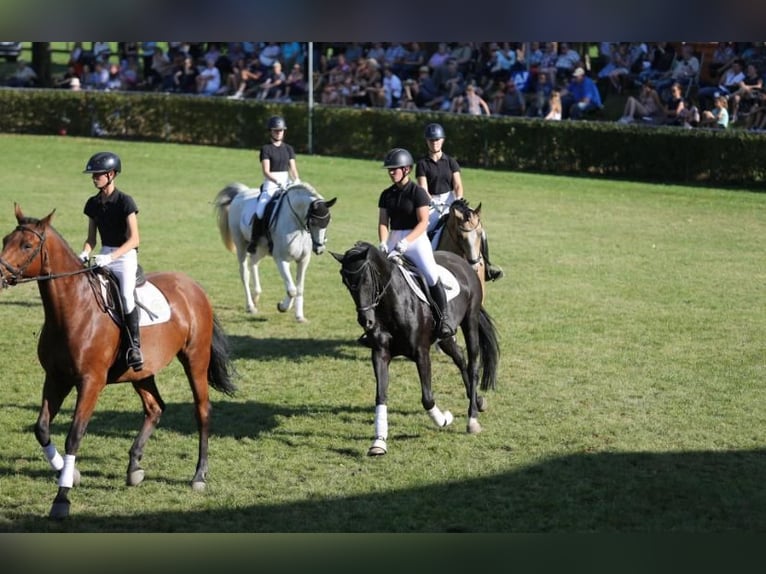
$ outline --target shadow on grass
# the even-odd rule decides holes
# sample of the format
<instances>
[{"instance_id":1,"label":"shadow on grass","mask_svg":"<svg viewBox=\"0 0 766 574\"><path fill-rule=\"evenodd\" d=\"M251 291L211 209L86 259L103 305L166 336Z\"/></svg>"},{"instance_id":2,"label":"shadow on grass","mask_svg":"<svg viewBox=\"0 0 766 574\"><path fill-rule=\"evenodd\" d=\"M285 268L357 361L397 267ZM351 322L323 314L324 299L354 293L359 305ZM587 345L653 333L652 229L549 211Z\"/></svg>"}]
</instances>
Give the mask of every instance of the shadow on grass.
<instances>
[{"instance_id":1,"label":"shadow on grass","mask_svg":"<svg viewBox=\"0 0 766 574\"><path fill-rule=\"evenodd\" d=\"M531 533L608 532L684 532L763 531L766 526L766 496L758 478L766 472L766 450L726 452L636 453L581 454L552 459L518 471L458 482L446 482L404 490L309 500L294 503L254 505L235 509L180 512L151 512L105 517L82 513L59 525L43 517L22 519L10 525L15 531L126 532L206 531L225 532L519 532ZM368 459L361 464L386 464L386 459Z\"/></svg>"},{"instance_id":2,"label":"shadow on grass","mask_svg":"<svg viewBox=\"0 0 766 574\"><path fill-rule=\"evenodd\" d=\"M343 358L358 360L358 354L350 351L356 348L362 348L354 339L339 339L261 338L235 335L228 337L232 358L239 359L249 359L261 361L270 361L288 359L302 361L308 358L322 357Z\"/></svg>"}]
</instances>

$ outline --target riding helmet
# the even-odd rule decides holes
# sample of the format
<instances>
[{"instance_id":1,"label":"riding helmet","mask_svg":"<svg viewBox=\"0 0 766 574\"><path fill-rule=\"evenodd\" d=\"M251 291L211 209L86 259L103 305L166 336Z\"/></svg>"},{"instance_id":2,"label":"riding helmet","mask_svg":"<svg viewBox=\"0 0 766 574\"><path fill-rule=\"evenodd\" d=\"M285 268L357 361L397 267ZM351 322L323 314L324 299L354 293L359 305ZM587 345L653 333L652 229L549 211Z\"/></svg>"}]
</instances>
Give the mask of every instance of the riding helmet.
<instances>
[{"instance_id":1,"label":"riding helmet","mask_svg":"<svg viewBox=\"0 0 766 574\"><path fill-rule=\"evenodd\" d=\"M403 148L393 148L385 156L383 167L386 168L411 167L414 163L412 156L409 151Z\"/></svg>"},{"instance_id":2,"label":"riding helmet","mask_svg":"<svg viewBox=\"0 0 766 574\"><path fill-rule=\"evenodd\" d=\"M268 130L279 129L286 130L287 128L286 123L283 117L279 116L272 116L268 122Z\"/></svg>"},{"instance_id":3,"label":"riding helmet","mask_svg":"<svg viewBox=\"0 0 766 574\"><path fill-rule=\"evenodd\" d=\"M84 173L104 173L113 170L118 174L121 170L121 161L118 155L111 152L100 152L95 154L89 159L83 172Z\"/></svg>"},{"instance_id":4,"label":"riding helmet","mask_svg":"<svg viewBox=\"0 0 766 574\"><path fill-rule=\"evenodd\" d=\"M426 126L424 134L426 139L428 140L445 139L445 132L443 128L440 124L436 123L431 123Z\"/></svg>"}]
</instances>

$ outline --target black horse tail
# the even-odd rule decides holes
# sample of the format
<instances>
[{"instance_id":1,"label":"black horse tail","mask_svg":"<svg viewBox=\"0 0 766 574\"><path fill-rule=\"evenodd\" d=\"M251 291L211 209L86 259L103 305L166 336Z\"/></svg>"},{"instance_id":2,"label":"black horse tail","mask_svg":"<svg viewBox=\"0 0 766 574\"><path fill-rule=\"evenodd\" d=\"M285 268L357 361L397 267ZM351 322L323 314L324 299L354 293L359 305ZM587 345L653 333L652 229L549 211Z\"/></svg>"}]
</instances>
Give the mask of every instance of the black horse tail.
<instances>
[{"instance_id":1,"label":"black horse tail","mask_svg":"<svg viewBox=\"0 0 766 574\"><path fill-rule=\"evenodd\" d=\"M213 334L211 345L211 356L208 368L208 380L213 388L228 395L233 395L238 388L233 384L232 379L235 374L234 366L231 362L228 340L222 327L217 317L214 317Z\"/></svg>"},{"instance_id":2,"label":"black horse tail","mask_svg":"<svg viewBox=\"0 0 766 574\"><path fill-rule=\"evenodd\" d=\"M499 359L499 348L496 329L492 319L483 307L480 309L479 324L479 340L482 369L482 375L480 385L481 390L495 389Z\"/></svg>"}]
</instances>

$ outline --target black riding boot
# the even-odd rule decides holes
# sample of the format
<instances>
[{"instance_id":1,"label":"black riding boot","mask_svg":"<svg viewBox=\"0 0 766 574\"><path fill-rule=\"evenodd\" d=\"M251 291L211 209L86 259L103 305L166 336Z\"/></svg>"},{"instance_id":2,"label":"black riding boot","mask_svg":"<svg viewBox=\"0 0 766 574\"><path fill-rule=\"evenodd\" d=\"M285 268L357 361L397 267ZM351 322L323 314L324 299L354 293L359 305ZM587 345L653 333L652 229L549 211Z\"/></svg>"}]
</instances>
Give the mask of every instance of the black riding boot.
<instances>
[{"instance_id":1,"label":"black riding boot","mask_svg":"<svg viewBox=\"0 0 766 574\"><path fill-rule=\"evenodd\" d=\"M499 267L493 265L490 261L488 251L488 245L486 233L482 231L481 246L481 250L485 265L485 281L493 281L502 278L504 275L504 271Z\"/></svg>"},{"instance_id":2,"label":"black riding boot","mask_svg":"<svg viewBox=\"0 0 766 574\"><path fill-rule=\"evenodd\" d=\"M253 217L253 220L251 238L249 243L247 247L247 252L254 253L257 249L257 245L260 238L265 232L265 227L262 218L257 217L257 215Z\"/></svg>"},{"instance_id":3,"label":"black riding boot","mask_svg":"<svg viewBox=\"0 0 766 574\"><path fill-rule=\"evenodd\" d=\"M441 280L437 280L437 283L429 288L430 293L434 303L435 308L434 310L436 339L440 340L449 338L455 335L455 329L451 326L449 318L448 307L446 292Z\"/></svg>"},{"instance_id":4,"label":"black riding boot","mask_svg":"<svg viewBox=\"0 0 766 574\"><path fill-rule=\"evenodd\" d=\"M129 338L129 347L127 351L126 358L127 365L135 371L140 371L143 367L143 358L140 346L140 339L139 316L140 311L136 306L133 311L125 316L126 327Z\"/></svg>"}]
</instances>

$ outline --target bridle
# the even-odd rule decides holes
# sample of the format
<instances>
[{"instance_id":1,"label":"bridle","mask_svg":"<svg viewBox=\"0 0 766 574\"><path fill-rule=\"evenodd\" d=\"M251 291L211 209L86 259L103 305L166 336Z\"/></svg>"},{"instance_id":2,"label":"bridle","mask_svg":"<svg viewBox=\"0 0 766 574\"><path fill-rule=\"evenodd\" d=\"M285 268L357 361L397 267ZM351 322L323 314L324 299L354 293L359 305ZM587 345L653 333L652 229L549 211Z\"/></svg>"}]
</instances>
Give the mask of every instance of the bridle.
<instances>
[{"instance_id":1,"label":"bridle","mask_svg":"<svg viewBox=\"0 0 766 574\"><path fill-rule=\"evenodd\" d=\"M380 283L378 274L371 268L369 259L366 259L359 268L353 271L344 268L341 272L342 276L343 282L350 291L358 296L359 295L358 282L355 288L348 279L348 276L355 276L367 271L371 277L371 282L373 285L373 292L377 291L370 304L363 306L359 305L355 308L358 313L373 310L379 305L383 297L387 291L393 280L393 272L382 289L377 289Z\"/></svg>"},{"instance_id":2,"label":"bridle","mask_svg":"<svg viewBox=\"0 0 766 574\"><path fill-rule=\"evenodd\" d=\"M475 231L478 233L481 226L481 222L477 215L477 223L471 226L464 223L460 223L455 226L461 234L467 234ZM470 258L466 257L466 259L470 265L475 266L483 262L483 257L481 253L481 249L479 249L479 255L475 258ZM469 214L475 214L474 210L467 208L462 212L464 215ZM458 244L460 238L453 236L453 240ZM462 221L467 222L466 217Z\"/></svg>"},{"instance_id":3,"label":"bridle","mask_svg":"<svg viewBox=\"0 0 766 574\"><path fill-rule=\"evenodd\" d=\"M41 252L46 240L45 231L41 233L33 229L19 224L14 231L28 232L33 234L39 239L39 243L25 261L18 267L14 266L0 256L0 265L9 275L7 280L4 273L1 280L3 289L11 285L15 285L30 282L48 280L57 278L70 276L92 271L91 267L69 272L50 274L27 278L21 277L24 273Z\"/></svg>"},{"instance_id":4,"label":"bridle","mask_svg":"<svg viewBox=\"0 0 766 574\"><path fill-rule=\"evenodd\" d=\"M325 200L319 198L312 201L307 212L305 219L299 214L298 214L291 201L289 192L284 195L288 206L296 219L309 234L312 242L312 246L315 250L322 247L326 244L326 238L322 242L315 240L311 232L311 228L312 224L320 229L324 229L329 226L331 214L328 209L326 214L321 215L317 214L317 206Z\"/></svg>"}]
</instances>

